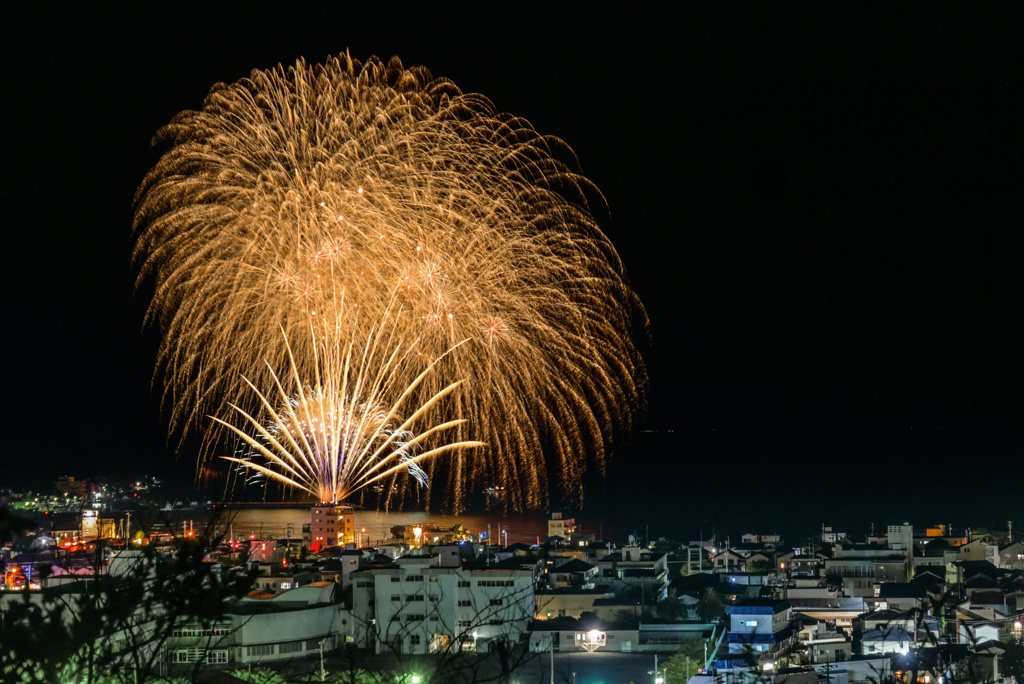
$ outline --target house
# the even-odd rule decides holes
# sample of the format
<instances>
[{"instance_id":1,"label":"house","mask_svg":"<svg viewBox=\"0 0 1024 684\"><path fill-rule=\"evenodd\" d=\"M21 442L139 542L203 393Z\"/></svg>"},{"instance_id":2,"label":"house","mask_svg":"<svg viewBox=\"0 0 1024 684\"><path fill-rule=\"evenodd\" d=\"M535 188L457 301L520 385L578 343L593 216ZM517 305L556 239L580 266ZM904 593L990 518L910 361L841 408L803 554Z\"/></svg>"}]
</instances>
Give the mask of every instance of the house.
<instances>
[{"instance_id":1,"label":"house","mask_svg":"<svg viewBox=\"0 0 1024 684\"><path fill-rule=\"evenodd\" d=\"M1004 623L1006 616L1004 612L991 608L972 608L969 601L956 607L955 616L957 628L957 644L975 644L994 639L999 639L1000 630Z\"/></svg>"},{"instance_id":2,"label":"house","mask_svg":"<svg viewBox=\"0 0 1024 684\"><path fill-rule=\"evenodd\" d=\"M635 652L638 648L640 637L640 623L631 621L580 620L569 618L562 618L555 620L534 622L530 627L528 640L530 649L536 653L543 653L552 650L560 652Z\"/></svg>"},{"instance_id":3,"label":"house","mask_svg":"<svg viewBox=\"0 0 1024 684\"><path fill-rule=\"evenodd\" d=\"M615 619L617 611L625 606L614 606L608 609L594 604L601 599L614 599L614 594L597 589L579 589L564 588L560 589L543 589L535 592L535 605L534 620L546 620L564 617L578 618L584 613L593 613L602 619L611 620ZM635 612L639 615L639 609Z\"/></svg>"},{"instance_id":4,"label":"house","mask_svg":"<svg viewBox=\"0 0 1024 684\"><path fill-rule=\"evenodd\" d=\"M1000 547L998 554L998 567L1005 569L1018 570L1024 570L1024 541L1017 541Z\"/></svg>"},{"instance_id":5,"label":"house","mask_svg":"<svg viewBox=\"0 0 1024 684\"><path fill-rule=\"evenodd\" d=\"M955 561L987 561L997 568L1000 557L1000 551L998 545L985 539L979 538L970 541L958 547Z\"/></svg>"},{"instance_id":6,"label":"house","mask_svg":"<svg viewBox=\"0 0 1024 684\"><path fill-rule=\"evenodd\" d=\"M852 627L853 620L866 611L866 605L864 599L860 597L848 597L837 595L830 597L807 597L793 596L791 592L788 600L792 607L793 611L833 624L838 627Z\"/></svg>"},{"instance_id":7,"label":"house","mask_svg":"<svg viewBox=\"0 0 1024 684\"><path fill-rule=\"evenodd\" d=\"M1010 677L1005 674L1007 667L1004 657L1008 648L1007 644L997 640L989 640L981 643L977 643L973 650L976 656L980 676L979 681L990 682L1008 681Z\"/></svg>"},{"instance_id":8,"label":"house","mask_svg":"<svg viewBox=\"0 0 1024 684\"><path fill-rule=\"evenodd\" d=\"M906 682L910 673L919 673L918 682L925 682L929 678L929 673L951 673L950 681L960 681L964 679L971 681L987 681L977 678L976 674L965 677L971 656L970 649L966 646L954 644L942 644L944 645L913 648L907 653L893 656L890 666L893 677L898 682Z\"/></svg>"},{"instance_id":9,"label":"house","mask_svg":"<svg viewBox=\"0 0 1024 684\"><path fill-rule=\"evenodd\" d=\"M956 554L955 549L943 538L934 538L921 545L915 547L912 559L912 574L915 578L925 568L940 572L944 575L946 563Z\"/></svg>"},{"instance_id":10,"label":"house","mask_svg":"<svg viewBox=\"0 0 1024 684\"><path fill-rule=\"evenodd\" d=\"M907 654L914 640L910 633L901 628L890 628L888 629L876 629L866 630L861 633L860 641L861 653L865 655L890 654Z\"/></svg>"},{"instance_id":11,"label":"house","mask_svg":"<svg viewBox=\"0 0 1024 684\"><path fill-rule=\"evenodd\" d=\"M646 591L651 591L655 596L663 593L666 588L668 580L667 554L656 554L634 545L625 547L596 561L602 579L611 580L611 585L623 585L644 586Z\"/></svg>"},{"instance_id":12,"label":"house","mask_svg":"<svg viewBox=\"0 0 1024 684\"><path fill-rule=\"evenodd\" d=\"M276 575L261 575L256 577L253 584L253 589L268 593L276 596L299 586L299 579L291 575ZM311 577L312 573L301 573Z\"/></svg>"},{"instance_id":13,"label":"house","mask_svg":"<svg viewBox=\"0 0 1024 684\"><path fill-rule=\"evenodd\" d=\"M823 570L826 555L819 552L808 554L803 553L803 549L799 548L777 555L775 567L788 578L819 578Z\"/></svg>"},{"instance_id":14,"label":"house","mask_svg":"<svg viewBox=\"0 0 1024 684\"><path fill-rule=\"evenodd\" d=\"M746 669L756 663L758 671L785 665L785 656L798 644L797 635L799 625L793 622L791 604L786 600L762 599L744 599L727 608L729 628L725 638L729 650L723 654L720 649L716 666L718 670Z\"/></svg>"},{"instance_id":15,"label":"house","mask_svg":"<svg viewBox=\"0 0 1024 684\"><path fill-rule=\"evenodd\" d=\"M759 545L768 550L772 550L780 547L783 543L781 536L777 534L762 535L760 534L745 534L740 537L743 544L754 544Z\"/></svg>"},{"instance_id":16,"label":"house","mask_svg":"<svg viewBox=\"0 0 1024 684\"><path fill-rule=\"evenodd\" d=\"M880 600L880 604L884 603L885 608L904 613L918 609L926 610L941 598L941 587L934 583L932 575L923 575L911 582L887 582L879 585L877 595Z\"/></svg>"},{"instance_id":17,"label":"house","mask_svg":"<svg viewBox=\"0 0 1024 684\"><path fill-rule=\"evenodd\" d=\"M807 655L810 663L825 663L846 662L852 655L852 645L844 633L837 630L829 623L798 614L799 626L798 640L800 645Z\"/></svg>"},{"instance_id":18,"label":"house","mask_svg":"<svg viewBox=\"0 0 1024 684\"><path fill-rule=\"evenodd\" d=\"M553 646L555 651L566 652L596 651L609 652L675 652L685 639L712 639L715 625L701 623L649 624L638 621L617 621L597 619L590 617L578 620L567 618L534 622L530 628L529 645L534 652L546 652ZM713 642L708 648L709 655L713 650Z\"/></svg>"},{"instance_id":19,"label":"house","mask_svg":"<svg viewBox=\"0 0 1024 684\"><path fill-rule=\"evenodd\" d=\"M715 555L712 559L713 571L719 573L744 572L746 567L746 556L731 548L727 548Z\"/></svg>"},{"instance_id":20,"label":"house","mask_svg":"<svg viewBox=\"0 0 1024 684\"><path fill-rule=\"evenodd\" d=\"M886 655L867 656L859 655L854 660L849 659L838 664L831 661L820 662L814 666L819 678L819 682L829 682L833 684L878 684L879 682L892 681L889 676L892 656Z\"/></svg>"},{"instance_id":21,"label":"house","mask_svg":"<svg viewBox=\"0 0 1024 684\"><path fill-rule=\"evenodd\" d=\"M558 565L552 570L548 572L548 583L551 589L565 588L588 589L593 589L595 580L599 575L599 570L597 566L578 559L572 559Z\"/></svg>"}]
</instances>

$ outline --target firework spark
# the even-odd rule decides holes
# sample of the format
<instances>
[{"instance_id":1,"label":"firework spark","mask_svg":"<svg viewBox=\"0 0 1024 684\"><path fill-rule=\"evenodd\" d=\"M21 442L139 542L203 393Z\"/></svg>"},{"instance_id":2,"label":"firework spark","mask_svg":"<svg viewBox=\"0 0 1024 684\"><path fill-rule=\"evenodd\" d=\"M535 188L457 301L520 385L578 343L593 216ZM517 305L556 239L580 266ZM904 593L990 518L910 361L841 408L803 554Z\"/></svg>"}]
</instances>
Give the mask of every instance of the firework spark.
<instances>
[{"instance_id":1,"label":"firework spark","mask_svg":"<svg viewBox=\"0 0 1024 684\"><path fill-rule=\"evenodd\" d=\"M342 502L363 488L378 482L395 483L404 472L425 487L429 477L420 464L442 454L485 445L474 441L443 442L443 437L467 421L461 418L434 425L416 435L414 430L440 402L462 383L453 382L410 411L405 408L423 380L431 374L437 362L430 363L408 386L403 386L405 365L416 355L416 344L392 343L394 330L386 343L373 329L361 350L351 338L347 344L336 337L344 326L334 325L332 335L321 335L311 325L314 379L304 383L286 335L282 336L289 359L289 376L283 382L273 368L267 368L273 380L278 405L246 379L269 419L267 426L236 403L231 406L249 427L249 432L217 417L212 419L239 437L252 451L244 458L224 457L228 460L287 486L307 492L323 503ZM389 486L383 503L388 503L395 487ZM297 389L289 392L286 382Z\"/></svg>"},{"instance_id":2,"label":"firework spark","mask_svg":"<svg viewBox=\"0 0 1024 684\"><path fill-rule=\"evenodd\" d=\"M300 333L311 326L322 333L340 320L344 338L361 339L394 297L405 312L400 338L418 340L416 361L403 366L407 379L417 378L428 363L439 362L414 389L421 404L459 378L466 387L444 403L449 418L470 420L453 429L459 439L474 435L489 447L424 465L457 509L473 485L504 485L509 508L536 508L548 504L550 467L568 501L581 497L581 475L589 465L603 472L608 446L626 428L643 399L646 374L632 336L634 322L647 325L643 308L627 284L621 262L591 212L605 206L598 190L577 172L574 153L560 140L539 134L523 119L497 112L484 96L461 93L451 81L433 77L424 67L404 68L396 57L385 65L374 57L362 65L345 54L324 64L256 71L234 84L214 86L200 111L181 112L155 138L166 151L139 188L136 203L134 260L141 288L154 287L148 315L164 332L157 370L164 377L173 430L191 431L198 417L214 411L242 372L256 387L270 387L291 353L300 369L312 367L317 345ZM348 302L345 316L335 308L339 294ZM442 359L443 354L463 338L470 341ZM291 351L282 342L281 329L292 342Z\"/></svg>"}]
</instances>

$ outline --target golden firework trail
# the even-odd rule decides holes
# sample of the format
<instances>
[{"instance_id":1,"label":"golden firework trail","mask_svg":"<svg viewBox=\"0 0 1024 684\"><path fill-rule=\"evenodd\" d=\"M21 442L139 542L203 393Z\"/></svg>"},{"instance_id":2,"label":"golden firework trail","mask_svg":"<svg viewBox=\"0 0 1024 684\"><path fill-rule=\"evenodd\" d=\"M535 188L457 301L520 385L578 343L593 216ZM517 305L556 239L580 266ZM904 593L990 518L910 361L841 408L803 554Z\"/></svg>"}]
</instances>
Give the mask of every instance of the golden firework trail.
<instances>
[{"instance_id":1,"label":"golden firework trail","mask_svg":"<svg viewBox=\"0 0 1024 684\"><path fill-rule=\"evenodd\" d=\"M581 500L583 472L589 467L603 473L610 443L629 427L643 399L647 376L633 338L634 327L646 330L645 311L627 283L620 259L591 212L606 210L600 191L577 171L576 157L563 141L538 134L526 120L497 111L483 95L462 93L450 80L434 77L423 67L404 68L398 59L360 63L346 54L322 64L256 71L235 83L214 85L200 110L180 112L154 139L163 155L143 181L136 197L134 261L140 289L153 292L147 316L163 333L156 372L165 379L165 404L171 408L171 430L186 435L203 415L215 413L242 373L257 387L271 387L291 355L301 370L315 365L316 344L301 331L340 322L343 338L362 339L394 298L404 313L399 338L418 341L419 361L402 366L410 385L430 361L440 360L412 391L421 404L457 379L466 386L443 403L449 420L470 420L451 429L460 441L475 436L489 446L422 464L456 510L476 486L505 486L507 508L543 508L556 484L565 503ZM343 295L347 311L341 316L335 303ZM260 401L242 407L260 412ZM460 340L469 341L441 359Z\"/></svg>"},{"instance_id":2,"label":"golden firework trail","mask_svg":"<svg viewBox=\"0 0 1024 684\"><path fill-rule=\"evenodd\" d=\"M434 425L426 419L439 403L462 383L457 381L446 386L418 406L406 407L417 395L416 390L438 363L432 361L407 386L403 384L405 365L417 354L416 345L394 341L394 329L385 341L380 328L370 331L367 342L358 350L354 337L346 344L336 336L343 326L335 324L333 337L311 327L313 356L313 382L304 382L286 335L281 331L289 360L289 375L284 381L269 367L277 402L246 379L268 418L268 426L235 403L229 406L243 419L247 431L218 417L212 419L240 438L252 451L246 458L224 457L284 485L307 492L323 503L340 503L367 486L383 481L389 485L382 503L388 503L403 472L412 476L422 486L427 486L428 476L419 464L447 452L485 446L477 441L446 442L430 447L467 420L457 419ZM424 422L431 426L418 434L413 431ZM295 390L285 388L288 382Z\"/></svg>"}]
</instances>

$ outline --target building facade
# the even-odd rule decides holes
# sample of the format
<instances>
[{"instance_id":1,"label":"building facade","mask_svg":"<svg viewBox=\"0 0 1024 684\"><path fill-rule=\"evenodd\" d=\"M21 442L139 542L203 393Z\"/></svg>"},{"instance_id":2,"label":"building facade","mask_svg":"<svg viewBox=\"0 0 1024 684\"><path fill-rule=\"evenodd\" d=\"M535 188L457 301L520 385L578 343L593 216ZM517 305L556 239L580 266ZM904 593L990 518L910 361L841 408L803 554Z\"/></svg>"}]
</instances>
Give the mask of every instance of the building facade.
<instances>
[{"instance_id":1,"label":"building facade","mask_svg":"<svg viewBox=\"0 0 1024 684\"><path fill-rule=\"evenodd\" d=\"M333 546L341 546L355 543L355 530L354 509L349 506L321 504L311 508L310 536L310 550L317 551Z\"/></svg>"},{"instance_id":2,"label":"building facade","mask_svg":"<svg viewBox=\"0 0 1024 684\"><path fill-rule=\"evenodd\" d=\"M768 599L745 599L728 608L729 630L725 638L729 648L726 654L720 653L717 665L718 670L746 669L771 670L783 664L782 660L797 644L798 631L792 620L792 609L788 601Z\"/></svg>"},{"instance_id":3,"label":"building facade","mask_svg":"<svg viewBox=\"0 0 1024 684\"><path fill-rule=\"evenodd\" d=\"M435 556L409 556L398 559L395 566L353 572L353 613L356 643L380 653L399 653L422 654L453 650L466 651L489 651L491 641L498 639L519 640L533 615L535 605L533 572L526 570L462 568L457 548L441 547Z\"/></svg>"}]
</instances>

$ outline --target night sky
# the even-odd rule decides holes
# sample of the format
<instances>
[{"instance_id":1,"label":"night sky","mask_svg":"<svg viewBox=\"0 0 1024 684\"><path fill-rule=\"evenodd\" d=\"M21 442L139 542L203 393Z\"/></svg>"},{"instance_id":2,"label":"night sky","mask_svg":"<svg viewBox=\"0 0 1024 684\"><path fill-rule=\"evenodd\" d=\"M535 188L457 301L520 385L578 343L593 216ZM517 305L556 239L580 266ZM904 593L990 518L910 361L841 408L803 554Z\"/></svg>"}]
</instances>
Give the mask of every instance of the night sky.
<instances>
[{"instance_id":1,"label":"night sky","mask_svg":"<svg viewBox=\"0 0 1024 684\"><path fill-rule=\"evenodd\" d=\"M609 202L612 217L605 225L650 316L648 408L635 435L613 461L607 486L589 501L698 521L757 516L763 525L892 522L1004 525L1008 518L1024 522L1024 351L1022 347L1021 82L1019 40L1006 17L925 12L863 14L851 6L779 14L750 6L699 11L596 10L586 4L560 9L505 3L483 14L473 4L371 3L364 9L337 2L285 13L290 4L221 4L101 5L57 14L18 9L3 7L4 242L8 272L5 303L7 425L0 486L41 486L62 474L115 477L154 472L191 481L193 456L174 461L150 381L156 337L140 327L145 302L133 298L129 260L133 191L156 158L149 140L178 110L200 107L209 86L304 56L313 62L349 49L354 58L399 56L406 65L422 64L567 142Z\"/></svg>"}]
</instances>

